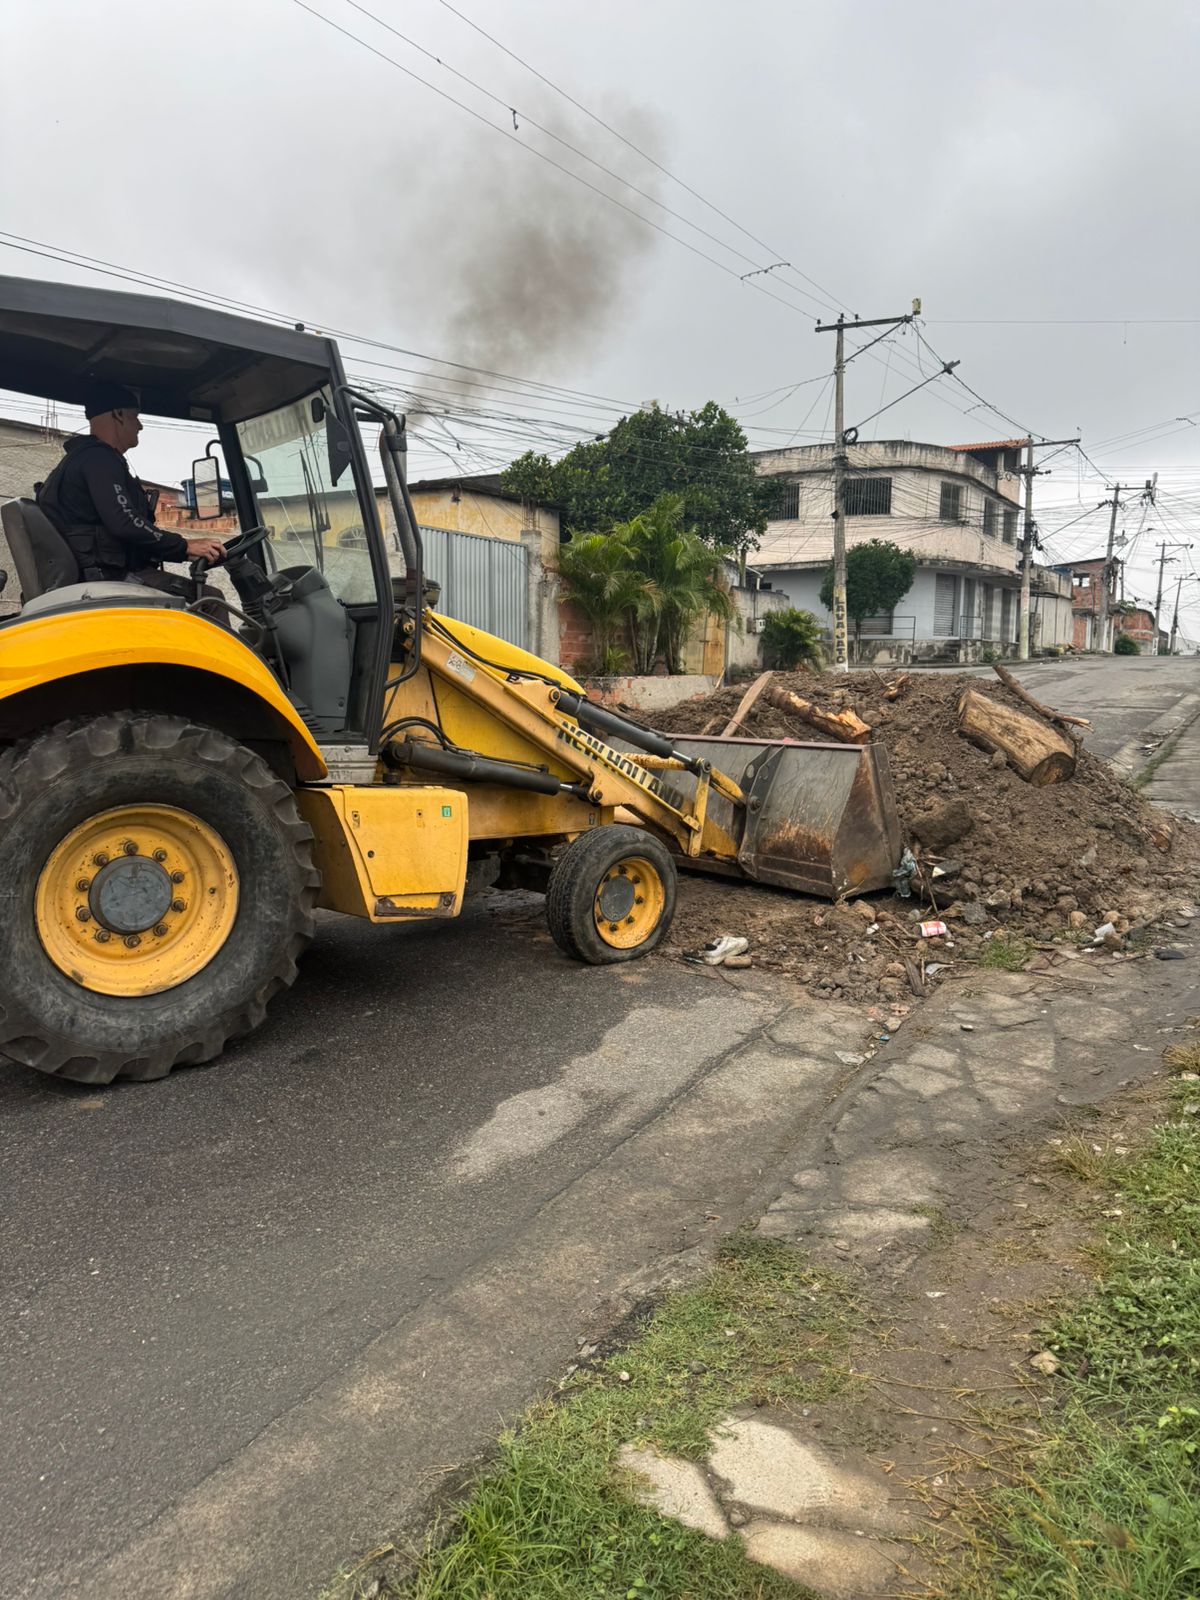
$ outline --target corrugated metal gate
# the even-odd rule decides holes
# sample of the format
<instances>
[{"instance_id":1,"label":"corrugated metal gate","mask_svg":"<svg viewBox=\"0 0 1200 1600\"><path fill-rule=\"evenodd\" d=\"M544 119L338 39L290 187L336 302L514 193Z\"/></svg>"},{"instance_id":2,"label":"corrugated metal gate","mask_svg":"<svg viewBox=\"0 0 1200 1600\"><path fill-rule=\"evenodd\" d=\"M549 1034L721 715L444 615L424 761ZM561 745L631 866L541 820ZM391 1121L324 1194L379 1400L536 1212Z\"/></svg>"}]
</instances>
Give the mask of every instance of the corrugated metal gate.
<instances>
[{"instance_id":1,"label":"corrugated metal gate","mask_svg":"<svg viewBox=\"0 0 1200 1600\"><path fill-rule=\"evenodd\" d=\"M425 572L442 586L439 608L445 615L478 627L523 648L528 648L528 551L518 542L422 526Z\"/></svg>"}]
</instances>

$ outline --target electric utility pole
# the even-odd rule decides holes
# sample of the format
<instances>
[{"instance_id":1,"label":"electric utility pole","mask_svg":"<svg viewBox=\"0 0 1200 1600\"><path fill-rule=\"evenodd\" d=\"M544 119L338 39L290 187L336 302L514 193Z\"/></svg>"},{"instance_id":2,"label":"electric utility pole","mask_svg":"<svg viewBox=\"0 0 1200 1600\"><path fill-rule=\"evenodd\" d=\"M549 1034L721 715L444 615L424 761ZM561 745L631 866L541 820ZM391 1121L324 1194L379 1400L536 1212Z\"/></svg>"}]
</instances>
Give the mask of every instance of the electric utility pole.
<instances>
[{"instance_id":1,"label":"electric utility pole","mask_svg":"<svg viewBox=\"0 0 1200 1600\"><path fill-rule=\"evenodd\" d=\"M1024 521L1022 542L1021 577L1018 612L1018 658L1022 661L1029 660L1030 644L1031 572L1035 538L1035 526L1033 516L1033 479L1047 469L1037 469L1033 463L1034 441L1030 438L1025 441L1026 454L1025 465L1018 469L1024 479ZM1068 440L1047 440L1038 442L1038 446L1079 444L1080 437Z\"/></svg>"},{"instance_id":2,"label":"electric utility pole","mask_svg":"<svg viewBox=\"0 0 1200 1600\"><path fill-rule=\"evenodd\" d=\"M1175 652L1179 620L1179 605L1183 576L1182 571L1178 579L1172 623L1169 640L1168 655L1173 656Z\"/></svg>"},{"instance_id":3,"label":"electric utility pole","mask_svg":"<svg viewBox=\"0 0 1200 1600\"><path fill-rule=\"evenodd\" d=\"M834 670L844 672L848 670L848 635L846 589L846 544L844 502L844 489L848 459L844 409L845 331L876 327L891 327L911 323L919 310L919 301L914 301L914 311L900 316L847 321L841 313L836 323L817 324L817 333L832 331L836 333L834 377L835 383L835 433L833 465L833 542L834 576L832 597Z\"/></svg>"},{"instance_id":4,"label":"electric utility pole","mask_svg":"<svg viewBox=\"0 0 1200 1600\"><path fill-rule=\"evenodd\" d=\"M1095 642L1095 648L1102 653L1107 650L1107 634L1110 608L1109 597L1109 576L1112 563L1118 514L1120 507L1121 484L1114 485L1105 561L1101 576L1101 589L1098 616L1098 638Z\"/></svg>"},{"instance_id":5,"label":"electric utility pole","mask_svg":"<svg viewBox=\"0 0 1200 1600\"><path fill-rule=\"evenodd\" d=\"M1159 542L1160 556L1158 586L1154 614L1154 648L1153 653L1156 657L1159 653L1159 644L1160 622L1164 581L1164 568L1167 563L1175 564L1179 558L1169 557L1166 553L1169 548L1190 549L1192 545L1179 541L1164 541Z\"/></svg>"}]
</instances>

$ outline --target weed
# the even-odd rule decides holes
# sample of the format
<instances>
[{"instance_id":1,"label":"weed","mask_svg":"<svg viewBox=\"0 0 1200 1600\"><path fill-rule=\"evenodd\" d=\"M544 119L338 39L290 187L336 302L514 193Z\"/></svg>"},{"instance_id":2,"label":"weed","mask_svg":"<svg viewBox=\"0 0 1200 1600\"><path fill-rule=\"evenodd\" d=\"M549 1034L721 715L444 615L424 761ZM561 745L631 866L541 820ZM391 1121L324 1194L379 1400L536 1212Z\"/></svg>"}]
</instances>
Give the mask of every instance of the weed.
<instances>
[{"instance_id":1,"label":"weed","mask_svg":"<svg viewBox=\"0 0 1200 1600\"><path fill-rule=\"evenodd\" d=\"M930 1235L936 1246L945 1247L954 1239L956 1231L955 1224L942 1207L932 1204L922 1204L910 1208L910 1214L928 1219L930 1223Z\"/></svg>"},{"instance_id":2,"label":"weed","mask_svg":"<svg viewBox=\"0 0 1200 1600\"><path fill-rule=\"evenodd\" d=\"M1163 1051L1162 1058L1164 1065L1169 1069L1176 1072L1200 1072L1200 1042L1185 1044L1171 1044Z\"/></svg>"},{"instance_id":3,"label":"weed","mask_svg":"<svg viewBox=\"0 0 1200 1600\"><path fill-rule=\"evenodd\" d=\"M1098 1145L1082 1135L1071 1135L1054 1149L1054 1159L1067 1170L1087 1182L1102 1182L1117 1181L1127 1176L1129 1168L1114 1152L1111 1147Z\"/></svg>"},{"instance_id":4,"label":"weed","mask_svg":"<svg viewBox=\"0 0 1200 1600\"><path fill-rule=\"evenodd\" d=\"M1013 935L997 934L987 942L979 959L979 965L986 968L1014 971L1022 970L1033 951L1032 941Z\"/></svg>"},{"instance_id":5,"label":"weed","mask_svg":"<svg viewBox=\"0 0 1200 1600\"><path fill-rule=\"evenodd\" d=\"M427 1551L414 1578L399 1592L408 1600L606 1600L793 1600L804 1592L774 1571L750 1564L737 1537L717 1542L664 1519L631 1499L632 1484L615 1460L622 1444L635 1444L694 1459L707 1451L709 1434L731 1406L752 1402L807 1401L830 1397L848 1384L848 1342L857 1317L841 1282L811 1267L788 1246L739 1235L727 1243L711 1273L698 1286L668 1295L627 1347L570 1380L560 1400L534 1406L517 1429L501 1438L497 1457L476 1483L447 1541Z\"/></svg>"}]
</instances>

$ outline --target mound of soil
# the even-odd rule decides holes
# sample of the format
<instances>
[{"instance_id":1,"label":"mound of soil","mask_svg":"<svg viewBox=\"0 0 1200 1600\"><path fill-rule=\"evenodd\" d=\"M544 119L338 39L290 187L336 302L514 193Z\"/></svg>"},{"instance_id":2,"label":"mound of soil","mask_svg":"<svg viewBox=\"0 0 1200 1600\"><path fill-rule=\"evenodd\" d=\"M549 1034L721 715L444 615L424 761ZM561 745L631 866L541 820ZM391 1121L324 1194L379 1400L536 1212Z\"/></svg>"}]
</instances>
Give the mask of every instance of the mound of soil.
<instances>
[{"instance_id":1,"label":"mound of soil","mask_svg":"<svg viewBox=\"0 0 1200 1600\"><path fill-rule=\"evenodd\" d=\"M672 947L684 951L724 932L749 936L755 962L792 972L817 992L871 1002L911 996L906 962L941 962L944 970L981 954L989 936L1004 933L1038 943L1062 941L1089 945L1097 926L1110 921L1117 927L1108 947L1126 949L1143 929L1187 915L1200 880L1200 827L1151 806L1106 763L1080 745L1074 778L1037 789L955 732L958 697L966 685L1029 712L1003 684L957 673L912 674L901 699L887 701L882 676L778 674L776 682L829 710L851 709L872 727L872 738L886 748L905 839L924 868L924 886L907 902L890 893L835 906L760 887L688 875L682 885ZM733 686L656 715L655 724L665 732L719 732L738 707L745 686ZM819 737L807 724L759 698L737 732L744 737L809 740ZM937 915L950 926L949 939L921 940L915 923ZM931 881L932 866L943 865L948 876Z\"/></svg>"}]
</instances>

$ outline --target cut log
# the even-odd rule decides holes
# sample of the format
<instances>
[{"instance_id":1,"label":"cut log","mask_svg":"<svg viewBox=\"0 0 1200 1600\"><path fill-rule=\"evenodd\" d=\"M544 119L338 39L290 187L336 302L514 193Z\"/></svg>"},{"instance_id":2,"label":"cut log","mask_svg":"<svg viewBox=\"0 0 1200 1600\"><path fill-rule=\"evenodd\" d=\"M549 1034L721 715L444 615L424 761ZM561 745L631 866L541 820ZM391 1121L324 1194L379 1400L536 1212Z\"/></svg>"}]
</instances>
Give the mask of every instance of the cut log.
<instances>
[{"instance_id":1,"label":"cut log","mask_svg":"<svg viewBox=\"0 0 1200 1600\"><path fill-rule=\"evenodd\" d=\"M1074 743L1060 732L998 700L967 688L960 698L958 709L958 732L991 753L1001 752L1010 766L1027 782L1036 787L1068 780L1073 775L1076 765L1076 753Z\"/></svg>"},{"instance_id":2,"label":"cut log","mask_svg":"<svg viewBox=\"0 0 1200 1600\"><path fill-rule=\"evenodd\" d=\"M733 716L722 730L722 737L728 736L741 725L743 719L763 692L773 676L772 671L765 671L757 677L744 694Z\"/></svg>"},{"instance_id":3,"label":"cut log","mask_svg":"<svg viewBox=\"0 0 1200 1600\"><path fill-rule=\"evenodd\" d=\"M907 690L910 680L910 674L904 673L898 678L889 683L885 692L886 700L893 701L901 698Z\"/></svg>"},{"instance_id":4,"label":"cut log","mask_svg":"<svg viewBox=\"0 0 1200 1600\"><path fill-rule=\"evenodd\" d=\"M780 687L772 687L764 696L772 705L797 717L831 738L843 743L867 744L872 729L851 710L835 712L826 711L797 695Z\"/></svg>"},{"instance_id":5,"label":"cut log","mask_svg":"<svg viewBox=\"0 0 1200 1600\"><path fill-rule=\"evenodd\" d=\"M998 663L993 663L993 669L1007 688L1032 709L1058 726L1077 726L1089 729L1092 725L1088 719L1059 712L1042 704L1029 694L1008 670Z\"/></svg>"}]
</instances>

